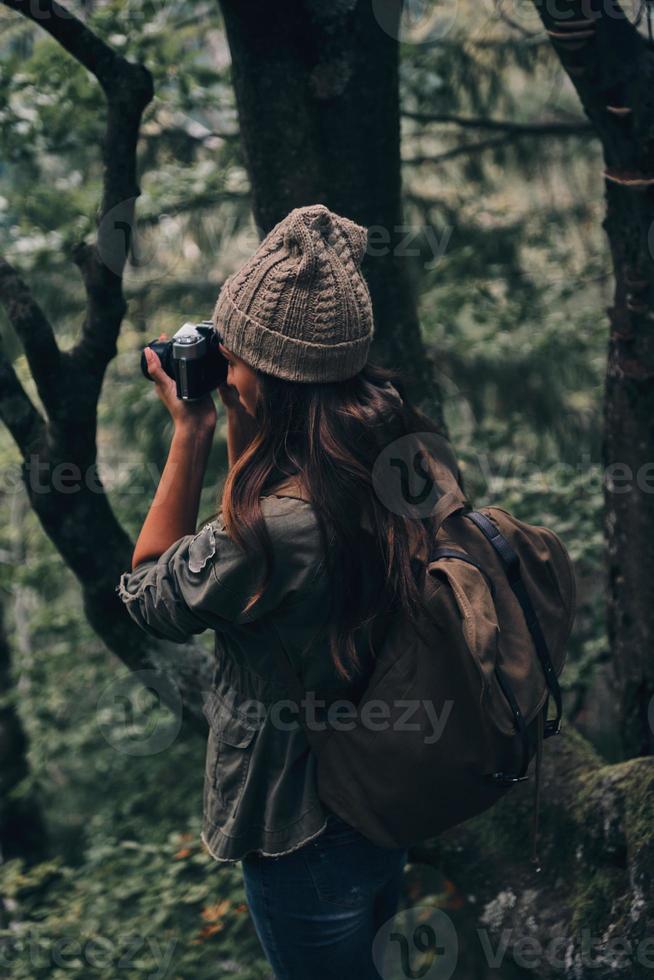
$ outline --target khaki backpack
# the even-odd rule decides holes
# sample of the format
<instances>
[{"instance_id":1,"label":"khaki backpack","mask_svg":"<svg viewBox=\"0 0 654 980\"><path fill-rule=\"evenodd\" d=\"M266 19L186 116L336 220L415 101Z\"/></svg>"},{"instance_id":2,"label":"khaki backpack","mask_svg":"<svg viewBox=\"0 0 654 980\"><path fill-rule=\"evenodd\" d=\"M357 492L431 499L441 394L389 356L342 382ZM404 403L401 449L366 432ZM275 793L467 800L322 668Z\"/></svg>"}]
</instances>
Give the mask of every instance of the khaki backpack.
<instances>
[{"instance_id":1,"label":"khaki backpack","mask_svg":"<svg viewBox=\"0 0 654 980\"><path fill-rule=\"evenodd\" d=\"M529 763L536 753L535 804L532 859L538 864L537 835L542 740L561 731L562 704L559 683L575 613L576 591L573 563L560 538L548 527L528 524L497 505L473 509L448 465L437 468L440 497L433 513L438 529L424 577L427 612L419 631L401 614L383 623L383 636L369 681L356 707L355 725L348 730L305 728L310 746L317 756L317 793L326 806L376 844L386 847L413 846L490 808L515 785L526 780ZM299 704L306 693L288 658L279 661L293 699ZM309 499L297 483L288 480L275 493ZM382 704L385 725L373 703ZM556 715L547 718L551 698Z\"/></svg>"}]
</instances>

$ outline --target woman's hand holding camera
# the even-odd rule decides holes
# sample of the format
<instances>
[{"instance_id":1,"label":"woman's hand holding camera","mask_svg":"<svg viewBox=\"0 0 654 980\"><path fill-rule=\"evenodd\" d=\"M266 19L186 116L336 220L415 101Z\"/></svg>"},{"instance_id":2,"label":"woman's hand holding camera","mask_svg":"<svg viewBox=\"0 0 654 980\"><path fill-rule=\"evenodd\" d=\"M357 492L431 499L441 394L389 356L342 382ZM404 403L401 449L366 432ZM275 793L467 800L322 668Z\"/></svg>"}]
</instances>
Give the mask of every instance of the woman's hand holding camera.
<instances>
[{"instance_id":1,"label":"woman's hand holding camera","mask_svg":"<svg viewBox=\"0 0 654 980\"><path fill-rule=\"evenodd\" d=\"M177 397L176 383L163 369L158 354L149 347L145 349L148 376L153 380L157 394L167 409L174 423L174 431L167 459L155 495L136 543L132 559L132 570L145 560L160 557L169 546L182 537L195 532L203 481L212 444L217 417L217 410L211 393L196 401L189 403ZM167 340L166 334L161 334L158 340Z\"/></svg>"},{"instance_id":2,"label":"woman's hand holding camera","mask_svg":"<svg viewBox=\"0 0 654 980\"><path fill-rule=\"evenodd\" d=\"M155 383L156 393L169 412L176 426L191 429L211 430L215 429L217 418L216 406L210 392L202 398L193 402L187 402L177 397L175 381L164 371L158 354L149 347L145 347L145 352L148 368L148 373ZM167 335L162 333L158 340L168 340Z\"/></svg>"}]
</instances>

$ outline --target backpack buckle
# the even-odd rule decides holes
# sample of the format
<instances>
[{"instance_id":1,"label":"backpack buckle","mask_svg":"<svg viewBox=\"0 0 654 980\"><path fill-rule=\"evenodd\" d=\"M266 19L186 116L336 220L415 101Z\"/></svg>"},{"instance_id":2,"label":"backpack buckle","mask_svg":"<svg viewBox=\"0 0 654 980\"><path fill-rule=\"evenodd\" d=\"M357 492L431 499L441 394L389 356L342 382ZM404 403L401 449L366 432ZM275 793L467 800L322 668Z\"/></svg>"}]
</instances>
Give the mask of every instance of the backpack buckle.
<instances>
[{"instance_id":1,"label":"backpack buckle","mask_svg":"<svg viewBox=\"0 0 654 980\"><path fill-rule=\"evenodd\" d=\"M560 721L555 718L547 719L544 723L543 738L547 738L551 736L560 734L561 730Z\"/></svg>"},{"instance_id":2,"label":"backpack buckle","mask_svg":"<svg viewBox=\"0 0 654 980\"><path fill-rule=\"evenodd\" d=\"M512 785L519 782L524 781L528 778L527 775L521 776L513 776L500 771L488 774L488 778L501 785L506 786Z\"/></svg>"}]
</instances>

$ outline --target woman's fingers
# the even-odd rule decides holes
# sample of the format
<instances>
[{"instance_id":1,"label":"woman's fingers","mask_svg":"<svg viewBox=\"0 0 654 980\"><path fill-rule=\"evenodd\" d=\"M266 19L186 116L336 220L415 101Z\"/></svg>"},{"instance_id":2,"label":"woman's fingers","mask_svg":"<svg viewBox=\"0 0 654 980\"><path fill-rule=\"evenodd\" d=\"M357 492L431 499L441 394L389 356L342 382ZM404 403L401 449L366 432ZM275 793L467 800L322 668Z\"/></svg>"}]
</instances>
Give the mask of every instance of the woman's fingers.
<instances>
[{"instance_id":1,"label":"woman's fingers","mask_svg":"<svg viewBox=\"0 0 654 980\"><path fill-rule=\"evenodd\" d=\"M175 387L175 383L167 374L163 369L159 356L153 349L148 347L146 349L146 358L148 371L148 375L160 386L167 388Z\"/></svg>"},{"instance_id":2,"label":"woman's fingers","mask_svg":"<svg viewBox=\"0 0 654 980\"><path fill-rule=\"evenodd\" d=\"M151 378L157 380L163 372L160 359L157 353L151 347L145 347L145 353L148 373Z\"/></svg>"}]
</instances>

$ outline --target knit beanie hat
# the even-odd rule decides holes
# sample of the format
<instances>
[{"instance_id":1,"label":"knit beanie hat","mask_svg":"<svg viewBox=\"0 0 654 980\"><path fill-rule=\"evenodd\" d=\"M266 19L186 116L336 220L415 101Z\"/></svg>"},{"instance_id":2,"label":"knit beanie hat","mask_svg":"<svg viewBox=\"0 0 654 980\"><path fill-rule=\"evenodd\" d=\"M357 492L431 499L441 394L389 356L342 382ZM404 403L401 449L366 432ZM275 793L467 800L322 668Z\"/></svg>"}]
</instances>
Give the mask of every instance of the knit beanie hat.
<instances>
[{"instance_id":1,"label":"knit beanie hat","mask_svg":"<svg viewBox=\"0 0 654 980\"><path fill-rule=\"evenodd\" d=\"M268 233L252 257L224 282L213 313L213 327L220 332L224 346L252 367L284 379L301 382L326 382L348 379L365 365L374 330L371 296L360 267L368 242L368 229L331 211L322 203L294 209Z\"/></svg>"}]
</instances>

